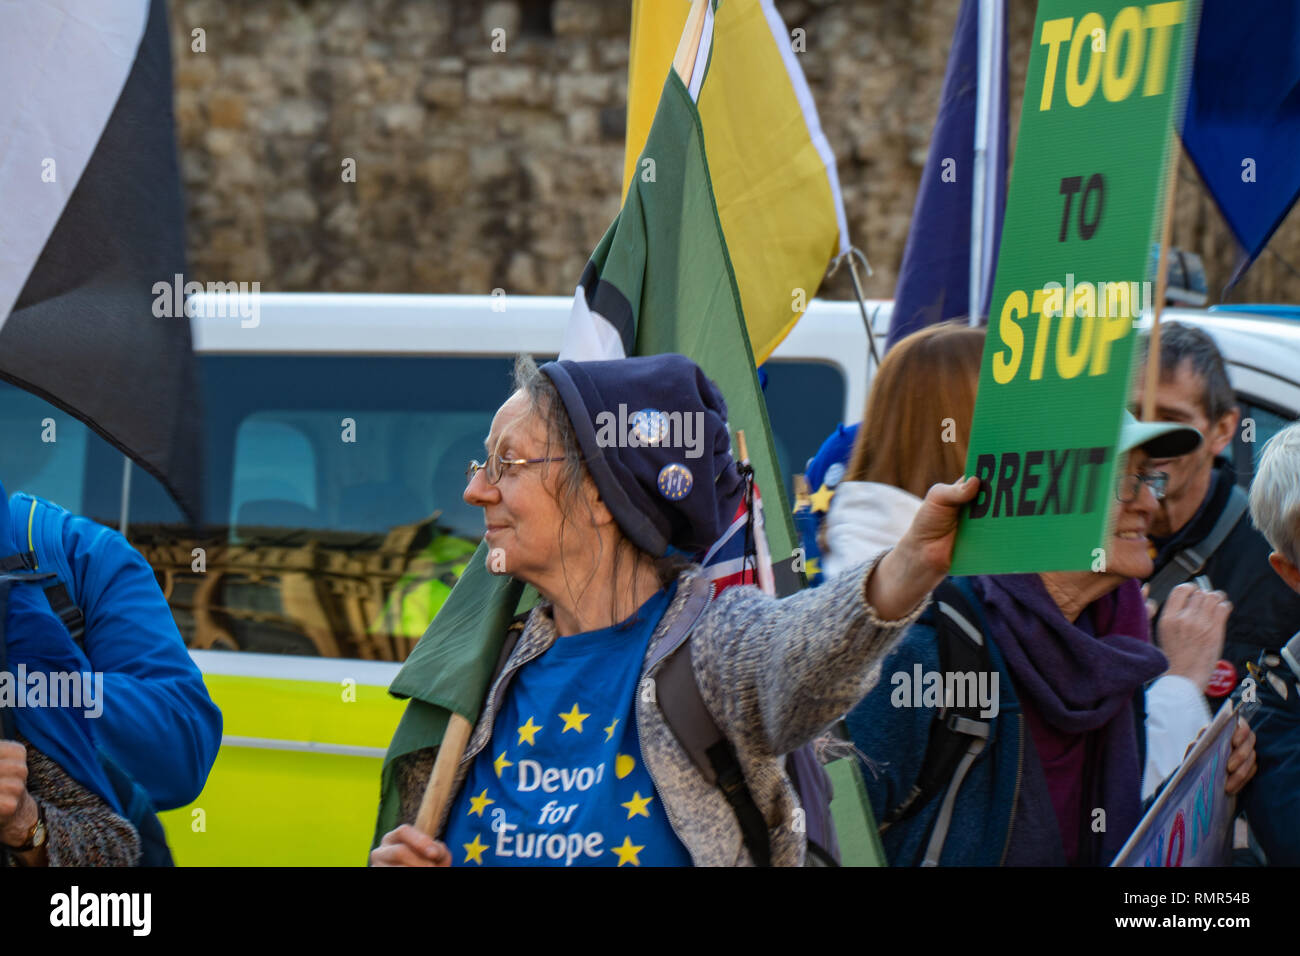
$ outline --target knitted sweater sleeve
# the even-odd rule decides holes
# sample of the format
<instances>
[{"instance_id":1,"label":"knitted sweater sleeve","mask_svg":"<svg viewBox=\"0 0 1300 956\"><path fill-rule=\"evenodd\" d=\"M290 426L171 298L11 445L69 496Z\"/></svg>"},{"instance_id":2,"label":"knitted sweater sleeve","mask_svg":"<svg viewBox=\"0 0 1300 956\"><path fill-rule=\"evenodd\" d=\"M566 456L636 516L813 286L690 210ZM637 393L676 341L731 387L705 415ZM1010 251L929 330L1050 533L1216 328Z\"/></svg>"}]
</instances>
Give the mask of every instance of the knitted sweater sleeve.
<instances>
[{"instance_id":1,"label":"knitted sweater sleeve","mask_svg":"<svg viewBox=\"0 0 1300 956\"><path fill-rule=\"evenodd\" d=\"M133 866L139 863L141 850L138 833L129 821L115 813L103 799L78 783L51 759L28 744L28 790L43 808L47 831L48 866Z\"/></svg>"},{"instance_id":2,"label":"knitted sweater sleeve","mask_svg":"<svg viewBox=\"0 0 1300 956\"><path fill-rule=\"evenodd\" d=\"M898 621L882 621L865 599L866 585L882 555L820 586L783 599L771 598L751 588L729 588L709 609L692 636L692 662L702 695L718 725L731 740L781 756L805 744L850 709L878 682L881 662L907 627L923 612L927 599Z\"/></svg>"}]
</instances>

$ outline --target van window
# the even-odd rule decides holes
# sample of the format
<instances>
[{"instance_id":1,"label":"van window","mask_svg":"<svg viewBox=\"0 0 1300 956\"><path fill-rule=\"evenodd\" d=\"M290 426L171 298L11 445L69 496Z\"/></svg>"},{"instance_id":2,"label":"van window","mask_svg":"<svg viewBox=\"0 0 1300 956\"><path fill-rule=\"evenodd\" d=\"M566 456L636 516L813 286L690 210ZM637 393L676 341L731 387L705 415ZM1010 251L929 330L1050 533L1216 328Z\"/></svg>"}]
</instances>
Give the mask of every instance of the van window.
<instances>
[{"instance_id":1,"label":"van window","mask_svg":"<svg viewBox=\"0 0 1300 956\"><path fill-rule=\"evenodd\" d=\"M843 420L846 385L843 373L837 366L822 362L772 360L763 365L768 380L764 393L775 442L780 471L785 482L788 500L793 501L793 473L804 473L808 461ZM862 409L850 410L850 421L860 421Z\"/></svg>"},{"instance_id":2,"label":"van window","mask_svg":"<svg viewBox=\"0 0 1300 956\"><path fill-rule=\"evenodd\" d=\"M1258 467L1260 455L1266 442L1294 420L1280 410L1239 392L1237 397L1241 418L1234 441L1234 462L1238 476L1238 483L1248 488ZM1244 440L1251 435L1246 427L1248 419L1253 425L1253 441Z\"/></svg>"},{"instance_id":3,"label":"van window","mask_svg":"<svg viewBox=\"0 0 1300 956\"><path fill-rule=\"evenodd\" d=\"M445 599L482 536L482 512L463 503L466 463L481 454L493 415L511 388L511 358L385 357L205 356L200 361L206 421L202 529L191 530L152 479L133 471L129 537L156 569L187 642L194 647L403 661Z\"/></svg>"},{"instance_id":4,"label":"van window","mask_svg":"<svg viewBox=\"0 0 1300 956\"><path fill-rule=\"evenodd\" d=\"M231 502L228 524L232 530L237 526L236 517L256 510L259 505L281 502L311 512L316 510L317 461L309 440L305 434L291 423L280 420L276 412L259 413L247 417L238 427L235 444ZM279 515L275 520L283 521L285 516Z\"/></svg>"},{"instance_id":5,"label":"van window","mask_svg":"<svg viewBox=\"0 0 1300 956\"><path fill-rule=\"evenodd\" d=\"M82 510L88 441L98 440L83 423L38 397L7 382L0 382L0 446L3 450L4 471L0 479L8 493L24 492L56 502L71 510Z\"/></svg>"}]
</instances>

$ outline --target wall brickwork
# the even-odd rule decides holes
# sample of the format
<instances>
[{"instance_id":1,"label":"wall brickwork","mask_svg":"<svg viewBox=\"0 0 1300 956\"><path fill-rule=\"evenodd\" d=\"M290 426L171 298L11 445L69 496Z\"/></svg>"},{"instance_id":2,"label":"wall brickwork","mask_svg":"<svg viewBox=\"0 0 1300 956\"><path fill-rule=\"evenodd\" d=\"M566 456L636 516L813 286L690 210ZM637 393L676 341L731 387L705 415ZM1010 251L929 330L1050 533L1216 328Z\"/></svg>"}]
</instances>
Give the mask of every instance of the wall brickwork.
<instances>
[{"instance_id":1,"label":"wall brickwork","mask_svg":"<svg viewBox=\"0 0 1300 956\"><path fill-rule=\"evenodd\" d=\"M187 202L191 274L200 281L260 281L263 290L484 293L499 287L514 293L570 294L588 254L619 208L630 2L600 0L170 0L179 141ZM867 294L888 298L893 292L942 82L959 0L777 0L788 26L807 33L802 62L838 163L852 237L876 268ZM1176 202L1174 243L1204 255L1213 299L1232 270L1237 255L1229 233L1184 156ZM1266 254L1232 295L1234 300L1300 301L1300 227L1300 214L1293 213ZM1035 5L1031 0L1010 0L1009 22L1013 125L1018 118ZM849 296L848 280L841 274L822 293L832 297ZM505 51L492 49L496 28L504 30ZM343 181L346 160L355 162L355 182ZM195 30L201 28L204 52L196 52Z\"/></svg>"}]
</instances>

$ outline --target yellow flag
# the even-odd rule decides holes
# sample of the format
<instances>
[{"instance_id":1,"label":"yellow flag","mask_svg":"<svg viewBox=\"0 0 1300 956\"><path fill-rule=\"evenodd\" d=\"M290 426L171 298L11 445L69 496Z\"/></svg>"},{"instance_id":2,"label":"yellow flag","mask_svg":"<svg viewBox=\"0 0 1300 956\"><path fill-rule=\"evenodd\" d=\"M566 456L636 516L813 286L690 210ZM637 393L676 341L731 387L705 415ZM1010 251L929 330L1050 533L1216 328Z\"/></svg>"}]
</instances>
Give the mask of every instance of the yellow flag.
<instances>
[{"instance_id":1,"label":"yellow flag","mask_svg":"<svg viewBox=\"0 0 1300 956\"><path fill-rule=\"evenodd\" d=\"M699 93L698 106L718 214L734 270L756 364L764 362L797 321L819 287L831 258L849 248L846 223L833 153L825 137L799 61L803 48L803 33L790 34L770 0L727 0L706 4L702 56L709 57L709 82ZM653 166L638 162L692 5L688 0L633 0L625 155L624 198L634 176L653 175Z\"/></svg>"}]
</instances>

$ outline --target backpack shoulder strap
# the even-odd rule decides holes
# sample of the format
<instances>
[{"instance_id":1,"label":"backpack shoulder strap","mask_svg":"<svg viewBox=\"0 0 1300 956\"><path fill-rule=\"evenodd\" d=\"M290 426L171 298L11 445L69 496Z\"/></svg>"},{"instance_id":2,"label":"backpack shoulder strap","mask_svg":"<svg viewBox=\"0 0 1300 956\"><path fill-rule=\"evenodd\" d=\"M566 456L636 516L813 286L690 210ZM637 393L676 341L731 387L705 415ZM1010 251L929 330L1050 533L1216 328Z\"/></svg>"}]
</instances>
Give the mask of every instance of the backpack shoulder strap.
<instances>
[{"instance_id":1,"label":"backpack shoulder strap","mask_svg":"<svg viewBox=\"0 0 1300 956\"><path fill-rule=\"evenodd\" d=\"M655 653L664 652L663 664L656 677L656 699L668 725L706 781L719 788L736 816L745 845L757 866L764 867L771 865L770 838L767 825L747 785L734 748L714 720L703 701L693 670L689 636L712 596L712 587L697 579L694 592L687 596L686 604L659 641Z\"/></svg>"},{"instance_id":2,"label":"backpack shoulder strap","mask_svg":"<svg viewBox=\"0 0 1300 956\"><path fill-rule=\"evenodd\" d=\"M0 559L0 572L16 571L23 570L32 570L34 566L29 553L19 553L6 556Z\"/></svg>"},{"instance_id":3,"label":"backpack shoulder strap","mask_svg":"<svg viewBox=\"0 0 1300 956\"><path fill-rule=\"evenodd\" d=\"M1181 549L1164 568L1150 580L1149 597L1161 606L1174 588L1199 574L1248 509L1249 499L1239 485L1234 485L1224 508L1209 534L1195 545Z\"/></svg>"},{"instance_id":4,"label":"backpack shoulder strap","mask_svg":"<svg viewBox=\"0 0 1300 956\"><path fill-rule=\"evenodd\" d=\"M84 640L85 632L85 620L83 612L73 601L63 583L56 578L54 583L47 586L44 590L49 607L61 620L80 649L85 653L86 649Z\"/></svg>"},{"instance_id":5,"label":"backpack shoulder strap","mask_svg":"<svg viewBox=\"0 0 1300 956\"><path fill-rule=\"evenodd\" d=\"M914 816L946 787L946 791L922 865L937 865L951 820L957 794L966 774L987 743L991 728L990 722L980 716L979 702L967 700L960 706L948 701L934 716L920 771L912 789L904 800L885 814L880 828L882 832L893 824ZM960 586L948 578L933 593L937 620L936 637L939 649L941 674L959 672L977 674L993 669L985 635L979 625L981 618Z\"/></svg>"},{"instance_id":6,"label":"backpack shoulder strap","mask_svg":"<svg viewBox=\"0 0 1300 956\"><path fill-rule=\"evenodd\" d=\"M757 867L771 866L770 838L766 823L745 781L743 772L733 746L716 724L703 701L692 668L690 643L686 642L667 658L657 677L657 699L667 723L705 780L720 789L736 816L745 844Z\"/></svg>"},{"instance_id":7,"label":"backpack shoulder strap","mask_svg":"<svg viewBox=\"0 0 1300 956\"><path fill-rule=\"evenodd\" d=\"M489 689L494 685L504 669L518 642L523 632L525 624L530 612L525 612L513 618L507 629L503 644L491 677L488 683Z\"/></svg>"}]
</instances>

